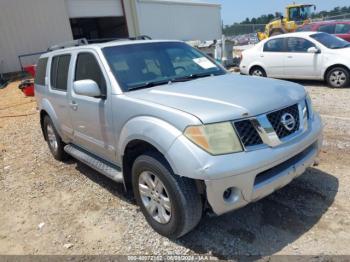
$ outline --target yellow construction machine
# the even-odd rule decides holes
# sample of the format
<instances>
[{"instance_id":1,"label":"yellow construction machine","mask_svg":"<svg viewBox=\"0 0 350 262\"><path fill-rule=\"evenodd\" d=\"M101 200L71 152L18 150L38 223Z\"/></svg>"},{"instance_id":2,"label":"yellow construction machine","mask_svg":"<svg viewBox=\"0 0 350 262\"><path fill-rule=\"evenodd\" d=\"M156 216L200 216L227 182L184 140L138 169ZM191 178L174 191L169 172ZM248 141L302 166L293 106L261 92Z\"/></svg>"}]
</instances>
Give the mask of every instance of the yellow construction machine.
<instances>
[{"instance_id":1,"label":"yellow construction machine","mask_svg":"<svg viewBox=\"0 0 350 262\"><path fill-rule=\"evenodd\" d=\"M285 17L278 13L279 18L275 19L265 26L265 32L258 32L258 36L259 40L262 40L273 36L282 34L296 31L299 26L302 25L307 24L311 22L311 17L315 10L316 10L316 6L312 4L294 4L286 6L286 12Z\"/></svg>"}]
</instances>

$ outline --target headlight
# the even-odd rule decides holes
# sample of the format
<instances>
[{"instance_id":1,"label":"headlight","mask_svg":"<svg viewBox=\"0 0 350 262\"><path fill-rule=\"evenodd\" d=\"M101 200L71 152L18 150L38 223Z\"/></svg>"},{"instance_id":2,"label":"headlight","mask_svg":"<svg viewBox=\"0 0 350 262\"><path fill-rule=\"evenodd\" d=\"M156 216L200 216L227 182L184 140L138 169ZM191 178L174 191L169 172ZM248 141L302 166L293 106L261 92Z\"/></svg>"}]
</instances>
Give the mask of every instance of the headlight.
<instances>
[{"instance_id":1,"label":"headlight","mask_svg":"<svg viewBox=\"0 0 350 262\"><path fill-rule=\"evenodd\" d=\"M313 117L313 110L312 101L310 96L307 92L306 101L307 107L309 118L310 119L314 118Z\"/></svg>"},{"instance_id":2,"label":"headlight","mask_svg":"<svg viewBox=\"0 0 350 262\"><path fill-rule=\"evenodd\" d=\"M184 134L189 140L209 153L213 155L219 155L238 152L242 151L242 146L232 125L230 122L225 122L223 123L212 124L197 126L190 126L185 130Z\"/></svg>"}]
</instances>

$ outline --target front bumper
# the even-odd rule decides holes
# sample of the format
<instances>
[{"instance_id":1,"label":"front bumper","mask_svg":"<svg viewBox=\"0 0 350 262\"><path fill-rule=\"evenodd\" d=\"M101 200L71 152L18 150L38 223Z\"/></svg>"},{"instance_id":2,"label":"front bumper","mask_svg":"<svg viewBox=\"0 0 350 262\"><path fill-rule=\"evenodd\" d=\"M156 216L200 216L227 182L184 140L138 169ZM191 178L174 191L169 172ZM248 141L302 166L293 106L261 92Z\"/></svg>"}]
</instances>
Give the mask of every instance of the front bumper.
<instances>
[{"instance_id":1,"label":"front bumper","mask_svg":"<svg viewBox=\"0 0 350 262\"><path fill-rule=\"evenodd\" d=\"M187 143L185 138L182 137L178 138L168 152L166 156L174 170L177 174L195 179L204 180L206 188L207 199L215 214L220 215L244 206L251 202L256 201L268 195L291 182L295 178L301 175L309 167L313 164L322 146L322 123L318 114L315 114L309 126L308 131L292 140L274 148L268 147L253 151L220 156L211 156L191 143Z\"/></svg>"}]
</instances>

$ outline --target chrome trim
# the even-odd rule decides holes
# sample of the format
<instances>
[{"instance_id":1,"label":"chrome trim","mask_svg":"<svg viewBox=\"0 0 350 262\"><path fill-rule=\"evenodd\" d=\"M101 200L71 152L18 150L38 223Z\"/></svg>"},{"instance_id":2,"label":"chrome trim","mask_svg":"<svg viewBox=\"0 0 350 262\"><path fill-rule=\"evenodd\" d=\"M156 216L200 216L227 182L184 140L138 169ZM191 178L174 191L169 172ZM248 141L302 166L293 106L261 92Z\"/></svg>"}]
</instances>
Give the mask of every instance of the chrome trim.
<instances>
[{"instance_id":1,"label":"chrome trim","mask_svg":"<svg viewBox=\"0 0 350 262\"><path fill-rule=\"evenodd\" d=\"M252 124L260 136L264 144L265 144L271 147L275 147L281 144L282 143L271 124L267 117L267 115L263 114L265 115L257 116L257 117L250 120Z\"/></svg>"}]
</instances>

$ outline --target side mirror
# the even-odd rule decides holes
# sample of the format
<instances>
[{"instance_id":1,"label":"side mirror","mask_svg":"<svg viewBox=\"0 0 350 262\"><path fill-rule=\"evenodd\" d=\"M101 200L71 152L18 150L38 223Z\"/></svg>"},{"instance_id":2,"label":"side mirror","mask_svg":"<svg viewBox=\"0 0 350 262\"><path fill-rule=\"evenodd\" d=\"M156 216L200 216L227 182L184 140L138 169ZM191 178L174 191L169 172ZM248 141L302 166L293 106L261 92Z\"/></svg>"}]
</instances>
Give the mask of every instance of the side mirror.
<instances>
[{"instance_id":1,"label":"side mirror","mask_svg":"<svg viewBox=\"0 0 350 262\"><path fill-rule=\"evenodd\" d=\"M321 52L320 49L319 49L315 47L311 47L306 51L309 53L317 54Z\"/></svg>"},{"instance_id":2,"label":"side mirror","mask_svg":"<svg viewBox=\"0 0 350 262\"><path fill-rule=\"evenodd\" d=\"M86 96L90 97L101 98L102 96L101 92L96 82L92 80L88 79L89 80L83 80L75 81L73 84L73 88L75 93L79 95Z\"/></svg>"}]
</instances>

